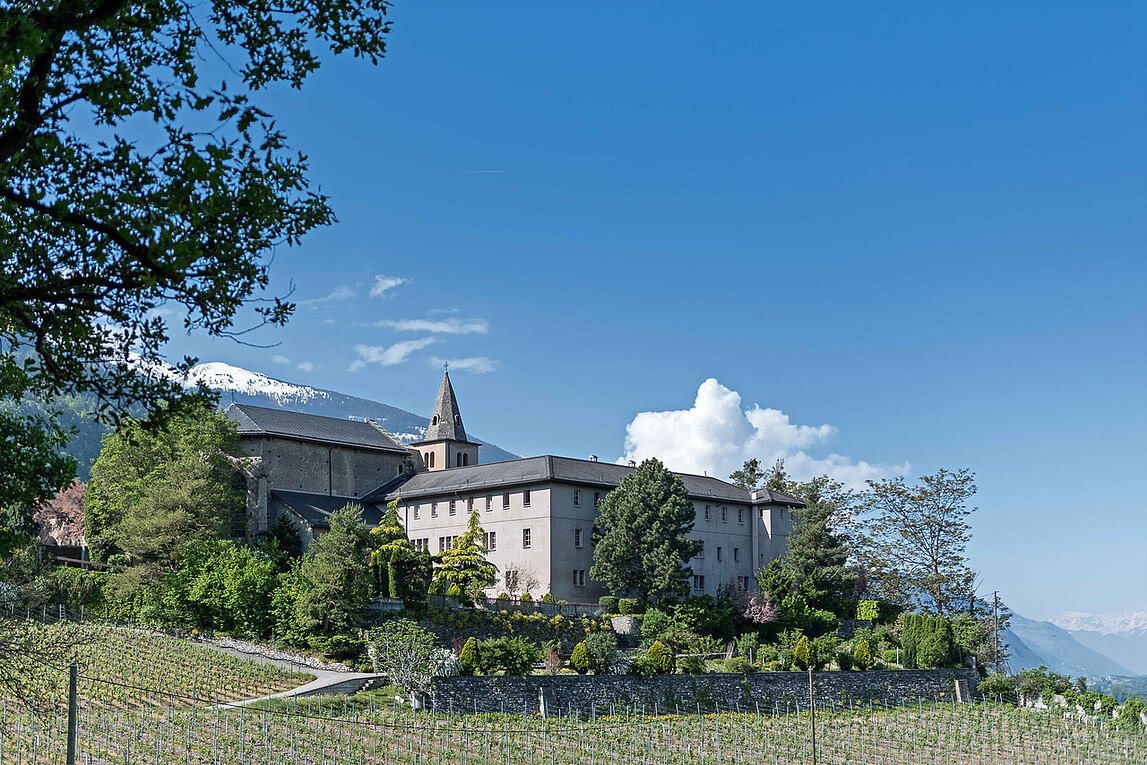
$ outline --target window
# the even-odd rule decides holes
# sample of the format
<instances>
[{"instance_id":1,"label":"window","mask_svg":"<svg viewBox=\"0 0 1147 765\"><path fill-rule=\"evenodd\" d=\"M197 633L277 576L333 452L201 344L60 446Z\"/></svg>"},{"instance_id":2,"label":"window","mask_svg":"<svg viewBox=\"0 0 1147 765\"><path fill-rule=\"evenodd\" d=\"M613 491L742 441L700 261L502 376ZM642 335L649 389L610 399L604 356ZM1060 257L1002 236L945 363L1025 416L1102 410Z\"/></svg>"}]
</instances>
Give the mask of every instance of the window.
<instances>
[{"instance_id":1,"label":"window","mask_svg":"<svg viewBox=\"0 0 1147 765\"><path fill-rule=\"evenodd\" d=\"M436 501L431 503L431 517L437 517L438 513L438 504Z\"/></svg>"},{"instance_id":2,"label":"window","mask_svg":"<svg viewBox=\"0 0 1147 765\"><path fill-rule=\"evenodd\" d=\"M438 424L438 418L437 414L436 414L432 416L431 422L431 426L434 426Z\"/></svg>"},{"instance_id":3,"label":"window","mask_svg":"<svg viewBox=\"0 0 1147 765\"><path fill-rule=\"evenodd\" d=\"M600 498L600 492L594 492L593 497L593 506L596 510L599 504Z\"/></svg>"},{"instance_id":4,"label":"window","mask_svg":"<svg viewBox=\"0 0 1147 765\"><path fill-rule=\"evenodd\" d=\"M435 467L435 454L436 453L432 452L429 455L429 467L431 468Z\"/></svg>"},{"instance_id":5,"label":"window","mask_svg":"<svg viewBox=\"0 0 1147 765\"><path fill-rule=\"evenodd\" d=\"M723 522L727 522L727 508L723 506L721 508L721 521Z\"/></svg>"},{"instance_id":6,"label":"window","mask_svg":"<svg viewBox=\"0 0 1147 765\"><path fill-rule=\"evenodd\" d=\"M467 497L467 512L473 511L474 507L474 497Z\"/></svg>"},{"instance_id":7,"label":"window","mask_svg":"<svg viewBox=\"0 0 1147 765\"><path fill-rule=\"evenodd\" d=\"M398 465L396 475L401 476L403 473L403 465Z\"/></svg>"},{"instance_id":8,"label":"window","mask_svg":"<svg viewBox=\"0 0 1147 765\"><path fill-rule=\"evenodd\" d=\"M503 509L507 511L510 507L510 493L504 493L503 498Z\"/></svg>"},{"instance_id":9,"label":"window","mask_svg":"<svg viewBox=\"0 0 1147 765\"><path fill-rule=\"evenodd\" d=\"M419 518L420 510L420 506L415 506L413 510L413 518L416 520L420 519Z\"/></svg>"},{"instance_id":10,"label":"window","mask_svg":"<svg viewBox=\"0 0 1147 765\"><path fill-rule=\"evenodd\" d=\"M522 542L523 548L527 549L531 547L531 529L525 527L522 534Z\"/></svg>"},{"instance_id":11,"label":"window","mask_svg":"<svg viewBox=\"0 0 1147 765\"><path fill-rule=\"evenodd\" d=\"M530 490L523 490L523 505L528 508L531 504L531 494Z\"/></svg>"},{"instance_id":12,"label":"window","mask_svg":"<svg viewBox=\"0 0 1147 765\"><path fill-rule=\"evenodd\" d=\"M450 500L449 505L449 515L453 516L457 514L456 513L457 500Z\"/></svg>"},{"instance_id":13,"label":"window","mask_svg":"<svg viewBox=\"0 0 1147 765\"><path fill-rule=\"evenodd\" d=\"M485 511L492 511L492 496L486 496L485 501Z\"/></svg>"},{"instance_id":14,"label":"window","mask_svg":"<svg viewBox=\"0 0 1147 765\"><path fill-rule=\"evenodd\" d=\"M469 462L469 457L468 453L462 455L462 465L464 466L468 466Z\"/></svg>"},{"instance_id":15,"label":"window","mask_svg":"<svg viewBox=\"0 0 1147 765\"><path fill-rule=\"evenodd\" d=\"M733 548L733 558L734 562L739 562L739 548Z\"/></svg>"},{"instance_id":16,"label":"window","mask_svg":"<svg viewBox=\"0 0 1147 765\"><path fill-rule=\"evenodd\" d=\"M705 579L704 575L693 575L693 589L698 590L703 590L705 586Z\"/></svg>"},{"instance_id":17,"label":"window","mask_svg":"<svg viewBox=\"0 0 1147 765\"><path fill-rule=\"evenodd\" d=\"M711 521L711 505L705 505L704 512L704 521Z\"/></svg>"},{"instance_id":18,"label":"window","mask_svg":"<svg viewBox=\"0 0 1147 765\"><path fill-rule=\"evenodd\" d=\"M439 543L438 547L440 553L445 551L446 547L446 537L439 537Z\"/></svg>"},{"instance_id":19,"label":"window","mask_svg":"<svg viewBox=\"0 0 1147 765\"><path fill-rule=\"evenodd\" d=\"M459 452L456 456L456 466L460 468L463 464L463 454Z\"/></svg>"},{"instance_id":20,"label":"window","mask_svg":"<svg viewBox=\"0 0 1147 765\"><path fill-rule=\"evenodd\" d=\"M573 572L573 586L578 587L585 587L585 570L575 569Z\"/></svg>"},{"instance_id":21,"label":"window","mask_svg":"<svg viewBox=\"0 0 1147 765\"><path fill-rule=\"evenodd\" d=\"M704 558L704 541L699 539L699 544L698 551L695 556L697 558Z\"/></svg>"},{"instance_id":22,"label":"window","mask_svg":"<svg viewBox=\"0 0 1147 765\"><path fill-rule=\"evenodd\" d=\"M576 507L580 507L580 490L575 489L573 493L573 505Z\"/></svg>"},{"instance_id":23,"label":"window","mask_svg":"<svg viewBox=\"0 0 1147 765\"><path fill-rule=\"evenodd\" d=\"M744 512L743 508L739 508L737 512L738 518L738 523L743 525L744 521Z\"/></svg>"},{"instance_id":24,"label":"window","mask_svg":"<svg viewBox=\"0 0 1147 765\"><path fill-rule=\"evenodd\" d=\"M579 528L575 528L574 533L574 544L575 548L583 548L583 529Z\"/></svg>"},{"instance_id":25,"label":"window","mask_svg":"<svg viewBox=\"0 0 1147 765\"><path fill-rule=\"evenodd\" d=\"M497 547L496 532L490 531L492 532L485 532L484 535L483 546L486 551L495 551Z\"/></svg>"},{"instance_id":26,"label":"window","mask_svg":"<svg viewBox=\"0 0 1147 765\"><path fill-rule=\"evenodd\" d=\"M722 555L722 547L718 546L716 549L716 560L719 562L723 560Z\"/></svg>"}]
</instances>

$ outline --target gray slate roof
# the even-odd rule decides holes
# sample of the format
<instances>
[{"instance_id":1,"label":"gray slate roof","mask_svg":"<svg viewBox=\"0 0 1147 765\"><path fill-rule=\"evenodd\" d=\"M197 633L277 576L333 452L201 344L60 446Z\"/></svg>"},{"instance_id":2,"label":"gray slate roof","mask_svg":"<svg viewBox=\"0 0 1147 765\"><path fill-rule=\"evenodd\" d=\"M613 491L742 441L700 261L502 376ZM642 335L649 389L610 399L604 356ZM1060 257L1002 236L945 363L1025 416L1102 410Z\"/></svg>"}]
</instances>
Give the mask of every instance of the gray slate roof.
<instances>
[{"instance_id":1,"label":"gray slate roof","mask_svg":"<svg viewBox=\"0 0 1147 765\"><path fill-rule=\"evenodd\" d=\"M406 499L429 496L501 489L505 487L543 482L557 482L601 487L610 490L620 484L621 480L636 469L623 465L546 455L537 457L415 474L403 484L386 492L385 499L390 500L399 497ZM698 500L722 501L753 504L754 494L714 477L678 473L691 497ZM768 502L803 507L802 501L780 492L772 492L766 497L761 491L756 493L756 503ZM377 491L367 495L380 502Z\"/></svg>"},{"instance_id":2,"label":"gray slate roof","mask_svg":"<svg viewBox=\"0 0 1147 765\"><path fill-rule=\"evenodd\" d=\"M441 440L450 440L468 442L457 400L447 371L441 385L436 404L424 437L420 443Z\"/></svg>"},{"instance_id":3,"label":"gray slate roof","mask_svg":"<svg viewBox=\"0 0 1147 765\"><path fill-rule=\"evenodd\" d=\"M408 449L400 444L380 427L372 422L365 422L244 404L232 404L225 413L236 422L240 436L266 435L408 454Z\"/></svg>"},{"instance_id":4,"label":"gray slate roof","mask_svg":"<svg viewBox=\"0 0 1147 765\"><path fill-rule=\"evenodd\" d=\"M369 528L379 525L383 513L382 509L359 498L323 495L292 491L272 490L271 495L272 502L277 501L288 507L312 526L319 528L329 528L329 519L331 514L349 504L358 503L363 506L363 520Z\"/></svg>"}]
</instances>

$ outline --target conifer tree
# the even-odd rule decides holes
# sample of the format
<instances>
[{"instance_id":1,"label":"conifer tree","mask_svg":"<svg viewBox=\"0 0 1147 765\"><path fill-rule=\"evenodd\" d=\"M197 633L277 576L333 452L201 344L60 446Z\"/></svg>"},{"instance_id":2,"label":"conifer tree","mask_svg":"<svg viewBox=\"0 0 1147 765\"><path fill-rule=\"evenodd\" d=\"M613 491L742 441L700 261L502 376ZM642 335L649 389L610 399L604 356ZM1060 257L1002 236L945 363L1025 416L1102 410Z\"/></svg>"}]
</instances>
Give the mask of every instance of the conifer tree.
<instances>
[{"instance_id":1,"label":"conifer tree","mask_svg":"<svg viewBox=\"0 0 1147 765\"><path fill-rule=\"evenodd\" d=\"M465 597L497 583L497 568L485 558L483 534L478 511L474 510L470 515L466 531L455 539L452 547L440 554L438 564L433 573L433 583L436 589L447 592L452 585L456 585Z\"/></svg>"},{"instance_id":2,"label":"conifer tree","mask_svg":"<svg viewBox=\"0 0 1147 765\"><path fill-rule=\"evenodd\" d=\"M387 506L378 526L371 530L372 541L376 546L371 555L371 564L376 570L380 593L391 598L401 598L405 601L420 600L429 587L432 564L428 553L416 550L409 540L406 531L399 520L397 510L399 498L395 498Z\"/></svg>"},{"instance_id":3,"label":"conifer tree","mask_svg":"<svg viewBox=\"0 0 1147 765\"><path fill-rule=\"evenodd\" d=\"M753 491L759 488L766 474L760 467L760 461L756 458L752 458L744 462L741 468L733 472L729 477L729 481L733 484L749 491Z\"/></svg>"},{"instance_id":4,"label":"conifer tree","mask_svg":"<svg viewBox=\"0 0 1147 765\"><path fill-rule=\"evenodd\" d=\"M639 595L645 599L688 594L691 571L686 562L701 550L701 542L685 538L694 528L695 512L683 481L656 459L648 459L621 481L620 485L606 496L599 506L599 515L593 528L594 562L589 575L617 593Z\"/></svg>"}]
</instances>

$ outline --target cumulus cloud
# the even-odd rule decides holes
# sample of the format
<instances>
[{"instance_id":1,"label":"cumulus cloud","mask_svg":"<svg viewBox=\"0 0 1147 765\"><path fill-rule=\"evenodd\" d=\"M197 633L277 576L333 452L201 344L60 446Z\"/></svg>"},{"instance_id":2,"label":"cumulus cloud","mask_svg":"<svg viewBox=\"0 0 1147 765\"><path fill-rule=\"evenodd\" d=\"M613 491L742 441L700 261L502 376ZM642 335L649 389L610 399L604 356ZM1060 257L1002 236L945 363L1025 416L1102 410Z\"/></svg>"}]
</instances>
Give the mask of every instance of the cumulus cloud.
<instances>
[{"instance_id":1,"label":"cumulus cloud","mask_svg":"<svg viewBox=\"0 0 1147 765\"><path fill-rule=\"evenodd\" d=\"M391 320L382 320L375 322L372 326L389 327L399 331L411 331L447 334L468 334L475 333L484 334L488 332L488 323L481 319L471 319L465 320L452 318L441 320L413 319Z\"/></svg>"},{"instance_id":2,"label":"cumulus cloud","mask_svg":"<svg viewBox=\"0 0 1147 765\"><path fill-rule=\"evenodd\" d=\"M309 362L301 362L296 366L297 370L304 372L311 372L315 369L313 363Z\"/></svg>"},{"instance_id":3,"label":"cumulus cloud","mask_svg":"<svg viewBox=\"0 0 1147 765\"><path fill-rule=\"evenodd\" d=\"M374 283L370 291L370 297L382 297L389 291L401 285L409 283L409 280L405 278L379 274L374 276Z\"/></svg>"},{"instance_id":4,"label":"cumulus cloud","mask_svg":"<svg viewBox=\"0 0 1147 765\"><path fill-rule=\"evenodd\" d=\"M393 366L404 362L410 354L435 342L433 336L414 340L402 341L386 347L361 344L355 345L354 349L359 358L352 362L347 371L351 372L360 371L367 364L378 364L382 366Z\"/></svg>"},{"instance_id":5,"label":"cumulus cloud","mask_svg":"<svg viewBox=\"0 0 1147 765\"><path fill-rule=\"evenodd\" d=\"M326 295L322 297L299 301L301 305L317 306L324 304L343 301L354 297L355 293L353 289L347 285L339 285Z\"/></svg>"},{"instance_id":6,"label":"cumulus cloud","mask_svg":"<svg viewBox=\"0 0 1147 765\"><path fill-rule=\"evenodd\" d=\"M281 365L288 365L292 362L289 358L282 355L274 355L271 359L273 363Z\"/></svg>"},{"instance_id":7,"label":"cumulus cloud","mask_svg":"<svg viewBox=\"0 0 1147 765\"><path fill-rule=\"evenodd\" d=\"M795 480L806 480L818 475L828 475L852 488L863 488L866 480L907 474L911 466L874 464L833 453L823 457L813 456L809 450L826 443L836 434L836 428L826 424L811 426L793 424L788 416L780 410L758 407L743 409L740 395L711 378L700 384L693 406L683 410L638 413L627 427L624 459L640 461L652 457L660 459L671 469L682 472L702 473L725 478L750 458L758 458L764 466L770 466L778 459L784 459L786 470Z\"/></svg>"},{"instance_id":8,"label":"cumulus cloud","mask_svg":"<svg viewBox=\"0 0 1147 765\"><path fill-rule=\"evenodd\" d=\"M453 359L446 359L435 356L431 356L429 360L432 366L440 366L444 363L448 363L450 370L462 370L480 374L489 373L495 371L499 361L486 357L473 357Z\"/></svg>"}]
</instances>

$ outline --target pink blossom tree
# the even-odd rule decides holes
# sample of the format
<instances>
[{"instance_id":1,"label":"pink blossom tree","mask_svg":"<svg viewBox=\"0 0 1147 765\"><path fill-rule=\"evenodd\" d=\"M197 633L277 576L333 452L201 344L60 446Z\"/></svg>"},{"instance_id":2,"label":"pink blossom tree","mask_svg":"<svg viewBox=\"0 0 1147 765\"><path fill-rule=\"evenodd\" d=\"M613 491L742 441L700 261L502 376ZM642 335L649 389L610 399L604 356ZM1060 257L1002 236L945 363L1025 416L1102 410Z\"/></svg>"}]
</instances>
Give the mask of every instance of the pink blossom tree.
<instances>
[{"instance_id":1,"label":"pink blossom tree","mask_svg":"<svg viewBox=\"0 0 1147 765\"><path fill-rule=\"evenodd\" d=\"M772 602L767 591L752 595L744 612L745 619L758 625L770 624L776 622L779 616L779 610Z\"/></svg>"}]
</instances>

